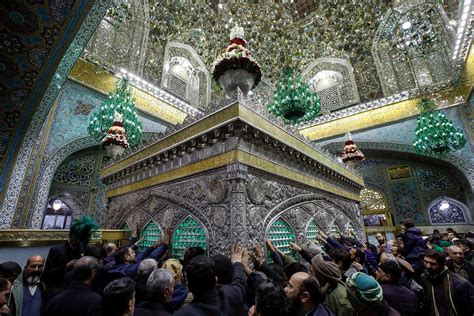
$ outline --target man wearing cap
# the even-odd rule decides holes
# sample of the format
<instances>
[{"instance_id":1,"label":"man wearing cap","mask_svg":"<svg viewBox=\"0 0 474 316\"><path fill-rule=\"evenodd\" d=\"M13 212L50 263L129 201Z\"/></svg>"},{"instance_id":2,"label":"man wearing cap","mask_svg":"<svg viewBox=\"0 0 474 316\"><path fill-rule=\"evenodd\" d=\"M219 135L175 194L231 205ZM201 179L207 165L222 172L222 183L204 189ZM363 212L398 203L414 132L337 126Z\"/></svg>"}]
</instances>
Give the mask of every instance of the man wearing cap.
<instances>
[{"instance_id":1,"label":"man wearing cap","mask_svg":"<svg viewBox=\"0 0 474 316\"><path fill-rule=\"evenodd\" d=\"M347 291L349 300L355 311L355 315L366 316L374 315L381 316L398 316L401 314L390 306L383 298L383 293L379 283L371 276L360 272L356 272L349 277L347 281Z\"/></svg>"},{"instance_id":2,"label":"man wearing cap","mask_svg":"<svg viewBox=\"0 0 474 316\"><path fill-rule=\"evenodd\" d=\"M454 272L467 279L473 284L474 282L474 265L468 261L464 259L464 255L463 251L459 246L452 246L448 247L449 260L446 261L446 265L450 271Z\"/></svg>"},{"instance_id":3,"label":"man wearing cap","mask_svg":"<svg viewBox=\"0 0 474 316\"><path fill-rule=\"evenodd\" d=\"M375 274L377 280L381 286L383 291L383 297L388 303L392 307L402 314L408 316L417 314L419 310L419 302L414 292L404 286L399 284L399 282L401 275L401 269L396 261L387 261L379 265Z\"/></svg>"},{"instance_id":4,"label":"man wearing cap","mask_svg":"<svg viewBox=\"0 0 474 316\"><path fill-rule=\"evenodd\" d=\"M334 314L339 316L354 315L354 311L350 303L347 299L347 294L345 285L341 280L341 273L337 265L331 261L325 261L321 254L314 256L311 262L311 271L321 285L321 290L325 295L324 303Z\"/></svg>"}]
</instances>

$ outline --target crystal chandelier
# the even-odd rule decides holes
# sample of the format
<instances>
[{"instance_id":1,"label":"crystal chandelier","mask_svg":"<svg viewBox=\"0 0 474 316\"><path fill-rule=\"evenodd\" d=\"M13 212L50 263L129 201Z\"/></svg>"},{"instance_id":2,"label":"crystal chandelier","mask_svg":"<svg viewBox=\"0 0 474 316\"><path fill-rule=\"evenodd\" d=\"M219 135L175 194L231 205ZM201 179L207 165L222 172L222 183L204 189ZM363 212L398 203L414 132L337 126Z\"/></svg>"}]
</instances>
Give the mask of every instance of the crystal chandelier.
<instances>
[{"instance_id":1,"label":"crystal chandelier","mask_svg":"<svg viewBox=\"0 0 474 316\"><path fill-rule=\"evenodd\" d=\"M111 145L115 145L122 148L121 153L130 146L135 146L141 142L143 126L139 119L138 119L131 88L127 79L123 78L117 81L115 90L111 92L105 101L101 105L97 112L95 112L91 118L88 128L89 135L101 142L104 147ZM113 154L116 157L121 155Z\"/></svg>"},{"instance_id":2,"label":"crystal chandelier","mask_svg":"<svg viewBox=\"0 0 474 316\"><path fill-rule=\"evenodd\" d=\"M401 20L399 26L394 42L395 47L400 51L413 57L416 56L426 56L429 52L437 38L437 34L434 29L433 26L429 20L418 12L414 13Z\"/></svg>"},{"instance_id":3,"label":"crystal chandelier","mask_svg":"<svg viewBox=\"0 0 474 316\"><path fill-rule=\"evenodd\" d=\"M302 77L294 72L290 67L285 67L283 71L283 75L279 82L272 102L267 107L270 113L278 117L281 117L286 124L295 124L309 121L317 116L320 110L320 99L317 93L310 91L310 86L308 83L304 83Z\"/></svg>"},{"instance_id":4,"label":"crystal chandelier","mask_svg":"<svg viewBox=\"0 0 474 316\"><path fill-rule=\"evenodd\" d=\"M418 106L420 113L417 120L416 136L413 144L417 153L428 155L442 156L450 151L458 150L464 147L467 142L461 129L455 128L450 120L446 118L443 111L435 111L436 106L433 100L424 99Z\"/></svg>"}]
</instances>

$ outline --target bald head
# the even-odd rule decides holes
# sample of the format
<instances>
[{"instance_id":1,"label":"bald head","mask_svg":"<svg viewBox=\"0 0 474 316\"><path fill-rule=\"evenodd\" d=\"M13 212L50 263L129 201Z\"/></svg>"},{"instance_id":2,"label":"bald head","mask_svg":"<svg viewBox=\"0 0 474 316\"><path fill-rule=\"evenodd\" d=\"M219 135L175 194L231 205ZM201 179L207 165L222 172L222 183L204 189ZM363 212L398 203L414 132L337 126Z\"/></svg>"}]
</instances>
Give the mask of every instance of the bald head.
<instances>
[{"instance_id":1,"label":"bald head","mask_svg":"<svg viewBox=\"0 0 474 316\"><path fill-rule=\"evenodd\" d=\"M43 263L45 262L45 258L43 256L39 255L33 255L35 256L31 256L27 259L26 264L27 267L31 262L43 262Z\"/></svg>"},{"instance_id":2,"label":"bald head","mask_svg":"<svg viewBox=\"0 0 474 316\"><path fill-rule=\"evenodd\" d=\"M453 245L448 247L448 254L451 260L453 260L453 262L459 265L462 265L464 262L464 255L463 251L460 247Z\"/></svg>"},{"instance_id":3,"label":"bald head","mask_svg":"<svg viewBox=\"0 0 474 316\"><path fill-rule=\"evenodd\" d=\"M90 256L85 256L77 260L74 269L74 276L76 280L81 281L85 283L90 283L94 277L96 271L98 267L98 262L97 258Z\"/></svg>"},{"instance_id":4,"label":"bald head","mask_svg":"<svg viewBox=\"0 0 474 316\"><path fill-rule=\"evenodd\" d=\"M292 275L289 281L287 286L285 287L285 291L289 299L293 299L296 298L299 292L301 286L304 280L310 277L310 274L305 272L297 272Z\"/></svg>"},{"instance_id":5,"label":"bald head","mask_svg":"<svg viewBox=\"0 0 474 316\"><path fill-rule=\"evenodd\" d=\"M24 272L24 276L26 280L27 283L32 284L39 282L41 274L42 274L44 268L45 262L45 261L44 257L37 255L28 258L25 267Z\"/></svg>"}]
</instances>

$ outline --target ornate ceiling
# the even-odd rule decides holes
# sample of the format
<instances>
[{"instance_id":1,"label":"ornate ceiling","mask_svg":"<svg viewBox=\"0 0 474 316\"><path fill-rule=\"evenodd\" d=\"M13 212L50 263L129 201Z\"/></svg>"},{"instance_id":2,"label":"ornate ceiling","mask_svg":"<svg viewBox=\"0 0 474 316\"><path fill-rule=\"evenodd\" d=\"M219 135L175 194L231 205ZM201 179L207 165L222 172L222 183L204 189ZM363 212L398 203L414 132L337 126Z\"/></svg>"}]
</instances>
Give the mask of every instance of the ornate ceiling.
<instances>
[{"instance_id":1,"label":"ornate ceiling","mask_svg":"<svg viewBox=\"0 0 474 316\"><path fill-rule=\"evenodd\" d=\"M1 1L0 6L0 148L0 165L2 169L2 184L8 168L5 164L6 160L11 163L38 105L64 53L76 34L79 27L95 1L61 0L46 1L42 0L21 0L19 1Z\"/></svg>"},{"instance_id":2,"label":"ornate ceiling","mask_svg":"<svg viewBox=\"0 0 474 316\"><path fill-rule=\"evenodd\" d=\"M289 3L245 2L224 4L213 1L209 4L189 4L183 1L150 1L124 1L129 6L121 9L126 13L116 13L108 17L111 26L122 28L121 33L132 33L134 38L143 37L140 48L134 40L132 45L127 45L127 39L120 34L120 41L113 39L113 33L109 27L98 35L102 42L110 42L92 56L104 63L104 54L97 54L110 48L114 50L107 59L117 67L124 67L155 84L161 82L161 72L166 44L173 41L191 46L204 61L209 69L221 50L227 46L230 30L236 23L244 27L248 43L248 47L261 66L265 78L271 82L276 83L284 65L289 65L302 71L314 60L321 57L333 57L345 59L354 67L354 72L362 103L383 96L372 51L373 42L384 15L401 4L406 6L407 1L376 0L350 1L339 3L332 1L316 1L300 0ZM433 1L433 6L441 3L449 28L448 32L452 32L456 25L459 1ZM130 57L134 54L144 56L142 65L131 64ZM410 0L415 3L426 1ZM429 13L424 17L430 20ZM422 12L418 17L423 18Z\"/></svg>"}]
</instances>

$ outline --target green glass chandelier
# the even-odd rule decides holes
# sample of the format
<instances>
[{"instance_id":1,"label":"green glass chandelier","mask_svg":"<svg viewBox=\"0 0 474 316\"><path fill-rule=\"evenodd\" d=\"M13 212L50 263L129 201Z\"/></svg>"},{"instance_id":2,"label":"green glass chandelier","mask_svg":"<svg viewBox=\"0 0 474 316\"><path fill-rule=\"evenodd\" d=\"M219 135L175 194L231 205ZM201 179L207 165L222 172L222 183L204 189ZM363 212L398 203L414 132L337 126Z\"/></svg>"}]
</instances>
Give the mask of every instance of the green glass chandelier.
<instances>
[{"instance_id":1,"label":"green glass chandelier","mask_svg":"<svg viewBox=\"0 0 474 316\"><path fill-rule=\"evenodd\" d=\"M109 129L114 123L114 115L116 112L123 116L122 124L126 134L126 137L131 147L140 143L142 136L143 125L138 119L129 81L125 78L122 78L117 81L115 90L109 94L106 100L101 105L99 109L92 117L88 127L89 135L98 141L102 142Z\"/></svg>"},{"instance_id":2,"label":"green glass chandelier","mask_svg":"<svg viewBox=\"0 0 474 316\"><path fill-rule=\"evenodd\" d=\"M302 77L294 72L290 67L285 67L282 73L282 77L279 81L277 89L274 95L273 101L267 106L268 111L277 117L281 117L286 124L295 124L309 121L315 118L320 113L320 99L317 93L310 91L310 84L304 83Z\"/></svg>"},{"instance_id":3,"label":"green glass chandelier","mask_svg":"<svg viewBox=\"0 0 474 316\"><path fill-rule=\"evenodd\" d=\"M427 155L438 156L442 156L451 151L462 149L467 142L461 129L455 128L450 120L446 118L443 111L435 111L436 105L433 100L424 99L417 106L420 112L417 121L416 135L413 144L417 153Z\"/></svg>"}]
</instances>

